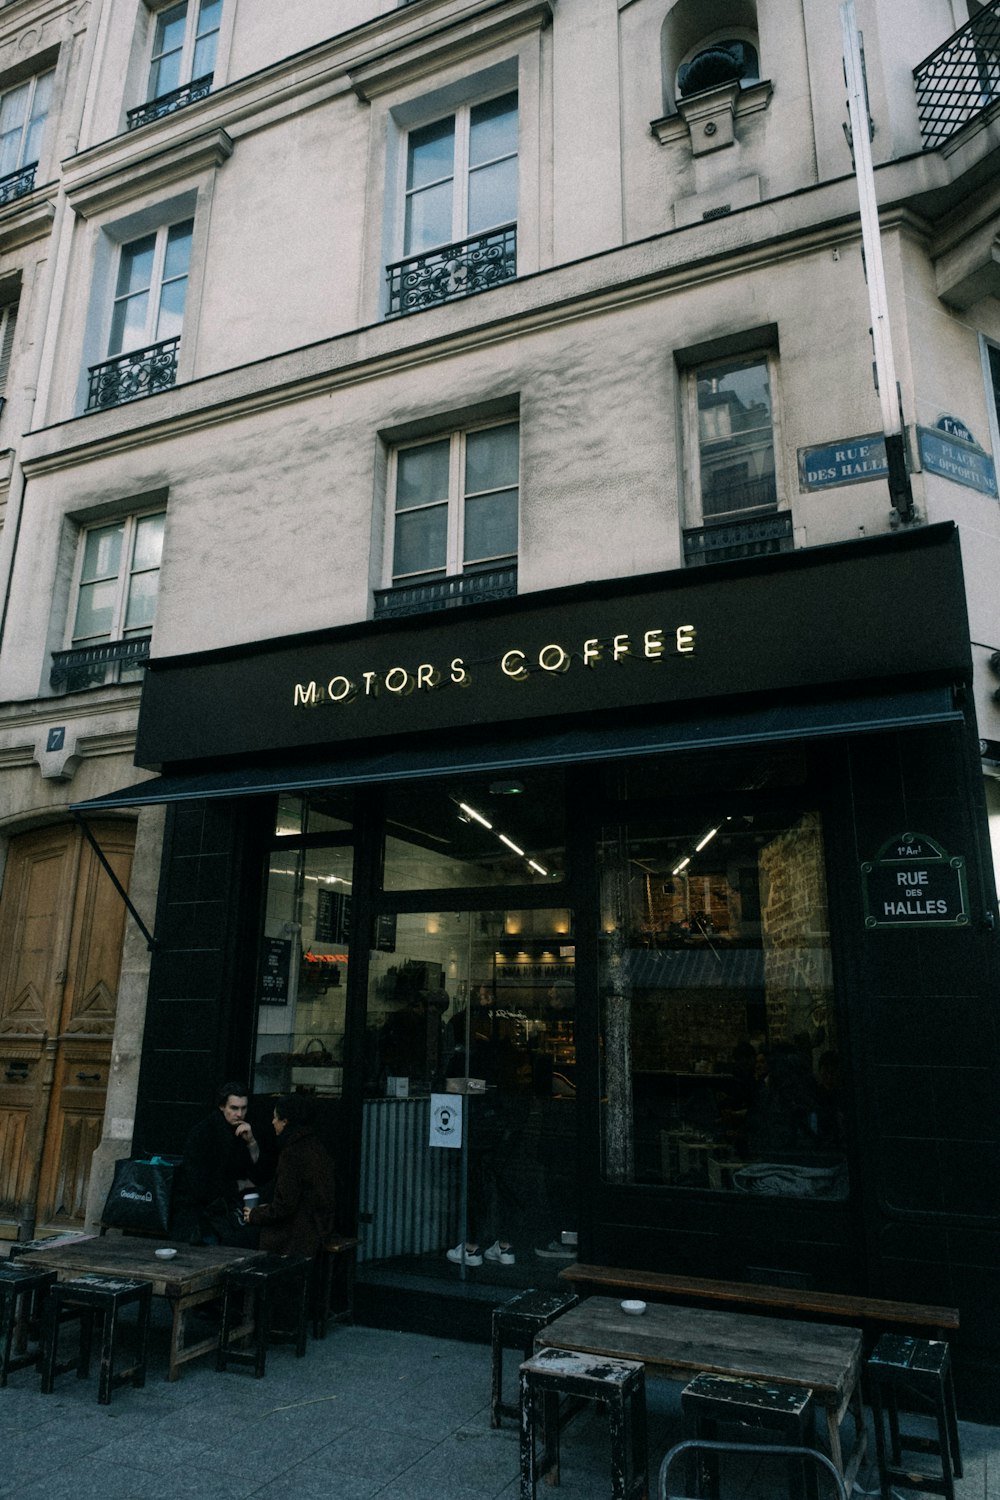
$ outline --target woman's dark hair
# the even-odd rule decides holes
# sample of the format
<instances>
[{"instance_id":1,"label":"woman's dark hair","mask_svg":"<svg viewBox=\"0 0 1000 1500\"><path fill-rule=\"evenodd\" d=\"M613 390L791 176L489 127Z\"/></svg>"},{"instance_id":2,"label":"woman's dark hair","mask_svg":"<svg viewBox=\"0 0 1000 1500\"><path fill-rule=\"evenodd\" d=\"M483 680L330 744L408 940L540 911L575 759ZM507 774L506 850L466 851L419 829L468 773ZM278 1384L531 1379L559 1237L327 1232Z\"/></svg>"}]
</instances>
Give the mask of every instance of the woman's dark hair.
<instances>
[{"instance_id":1,"label":"woman's dark hair","mask_svg":"<svg viewBox=\"0 0 1000 1500\"><path fill-rule=\"evenodd\" d=\"M276 1096L273 1101L273 1112L280 1119L286 1121L289 1126L301 1126L311 1124L313 1119L313 1110L312 1101L308 1096L300 1094L285 1094Z\"/></svg>"},{"instance_id":2,"label":"woman's dark hair","mask_svg":"<svg viewBox=\"0 0 1000 1500\"><path fill-rule=\"evenodd\" d=\"M240 1080L230 1080L221 1084L216 1091L215 1098L215 1104L219 1107L224 1106L230 1096L234 1096L249 1099L249 1090L246 1083Z\"/></svg>"}]
</instances>

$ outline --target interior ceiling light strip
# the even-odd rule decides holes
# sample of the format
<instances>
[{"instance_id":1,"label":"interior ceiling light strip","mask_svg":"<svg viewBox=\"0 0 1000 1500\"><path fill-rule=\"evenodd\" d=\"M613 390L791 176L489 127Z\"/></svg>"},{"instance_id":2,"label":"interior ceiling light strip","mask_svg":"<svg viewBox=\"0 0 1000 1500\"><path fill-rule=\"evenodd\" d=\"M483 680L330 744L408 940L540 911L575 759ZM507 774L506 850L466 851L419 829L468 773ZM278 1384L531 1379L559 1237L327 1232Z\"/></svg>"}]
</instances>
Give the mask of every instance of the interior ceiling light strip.
<instances>
[{"instance_id":1,"label":"interior ceiling light strip","mask_svg":"<svg viewBox=\"0 0 1000 1500\"><path fill-rule=\"evenodd\" d=\"M535 860L526 855L525 851L506 835L494 829L493 824L468 803L453 798L460 812L464 816L463 821L474 820L488 830L493 832L500 842L512 850L515 854L524 859L528 866L544 877L548 877L550 872Z\"/></svg>"}]
</instances>

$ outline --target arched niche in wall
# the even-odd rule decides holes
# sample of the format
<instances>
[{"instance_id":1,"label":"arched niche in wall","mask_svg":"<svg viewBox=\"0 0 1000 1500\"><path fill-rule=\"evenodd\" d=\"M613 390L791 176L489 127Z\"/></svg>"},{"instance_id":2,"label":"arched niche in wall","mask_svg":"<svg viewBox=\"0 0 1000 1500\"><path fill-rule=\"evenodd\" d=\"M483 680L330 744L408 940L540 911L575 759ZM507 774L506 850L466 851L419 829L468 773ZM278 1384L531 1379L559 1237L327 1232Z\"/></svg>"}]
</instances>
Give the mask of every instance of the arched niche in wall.
<instances>
[{"instance_id":1,"label":"arched niche in wall","mask_svg":"<svg viewBox=\"0 0 1000 1500\"><path fill-rule=\"evenodd\" d=\"M753 0L677 0L665 17L661 30L661 61L664 114L676 113L679 88L685 96L730 81L752 82L760 76L756 5Z\"/></svg>"}]
</instances>

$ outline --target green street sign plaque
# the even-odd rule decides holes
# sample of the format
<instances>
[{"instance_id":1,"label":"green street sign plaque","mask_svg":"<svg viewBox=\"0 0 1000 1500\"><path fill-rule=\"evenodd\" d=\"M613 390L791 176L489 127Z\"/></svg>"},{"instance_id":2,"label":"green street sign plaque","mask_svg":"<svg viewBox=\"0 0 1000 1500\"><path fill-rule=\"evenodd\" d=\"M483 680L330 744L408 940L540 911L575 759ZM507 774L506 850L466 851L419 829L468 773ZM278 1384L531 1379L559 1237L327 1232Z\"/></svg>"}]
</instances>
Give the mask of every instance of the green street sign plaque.
<instances>
[{"instance_id":1,"label":"green street sign plaque","mask_svg":"<svg viewBox=\"0 0 1000 1500\"><path fill-rule=\"evenodd\" d=\"M914 832L904 832L887 839L873 860L863 862L861 866L866 928L901 927L960 927L969 925L967 886L964 857L950 855L928 836Z\"/></svg>"}]
</instances>

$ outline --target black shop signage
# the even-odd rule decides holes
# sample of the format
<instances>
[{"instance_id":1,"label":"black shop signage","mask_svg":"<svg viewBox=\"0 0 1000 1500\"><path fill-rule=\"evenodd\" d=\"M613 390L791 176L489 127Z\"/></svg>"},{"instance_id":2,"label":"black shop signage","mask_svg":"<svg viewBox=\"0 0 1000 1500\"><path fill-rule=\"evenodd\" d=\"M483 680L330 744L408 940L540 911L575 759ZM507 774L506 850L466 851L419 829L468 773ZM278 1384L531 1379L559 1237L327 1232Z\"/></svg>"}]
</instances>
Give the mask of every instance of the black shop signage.
<instances>
[{"instance_id":1,"label":"black shop signage","mask_svg":"<svg viewBox=\"0 0 1000 1500\"><path fill-rule=\"evenodd\" d=\"M868 678L891 682L931 672L950 682L968 672L968 631L955 528L940 526L908 534L801 551L735 568L700 568L571 587L385 623L373 621L303 637L294 636L194 656L150 661L144 681L135 762L153 768L227 757L305 750L327 754L336 747L391 745L397 736L624 711L681 704L715 704L729 695L850 686ZM900 602L920 600L900 630Z\"/></svg>"},{"instance_id":2,"label":"black shop signage","mask_svg":"<svg viewBox=\"0 0 1000 1500\"><path fill-rule=\"evenodd\" d=\"M866 927L870 929L888 927L961 927L969 924L965 859L961 856L952 856L929 836L909 831L893 836L883 844L875 858L861 864Z\"/></svg>"}]
</instances>

